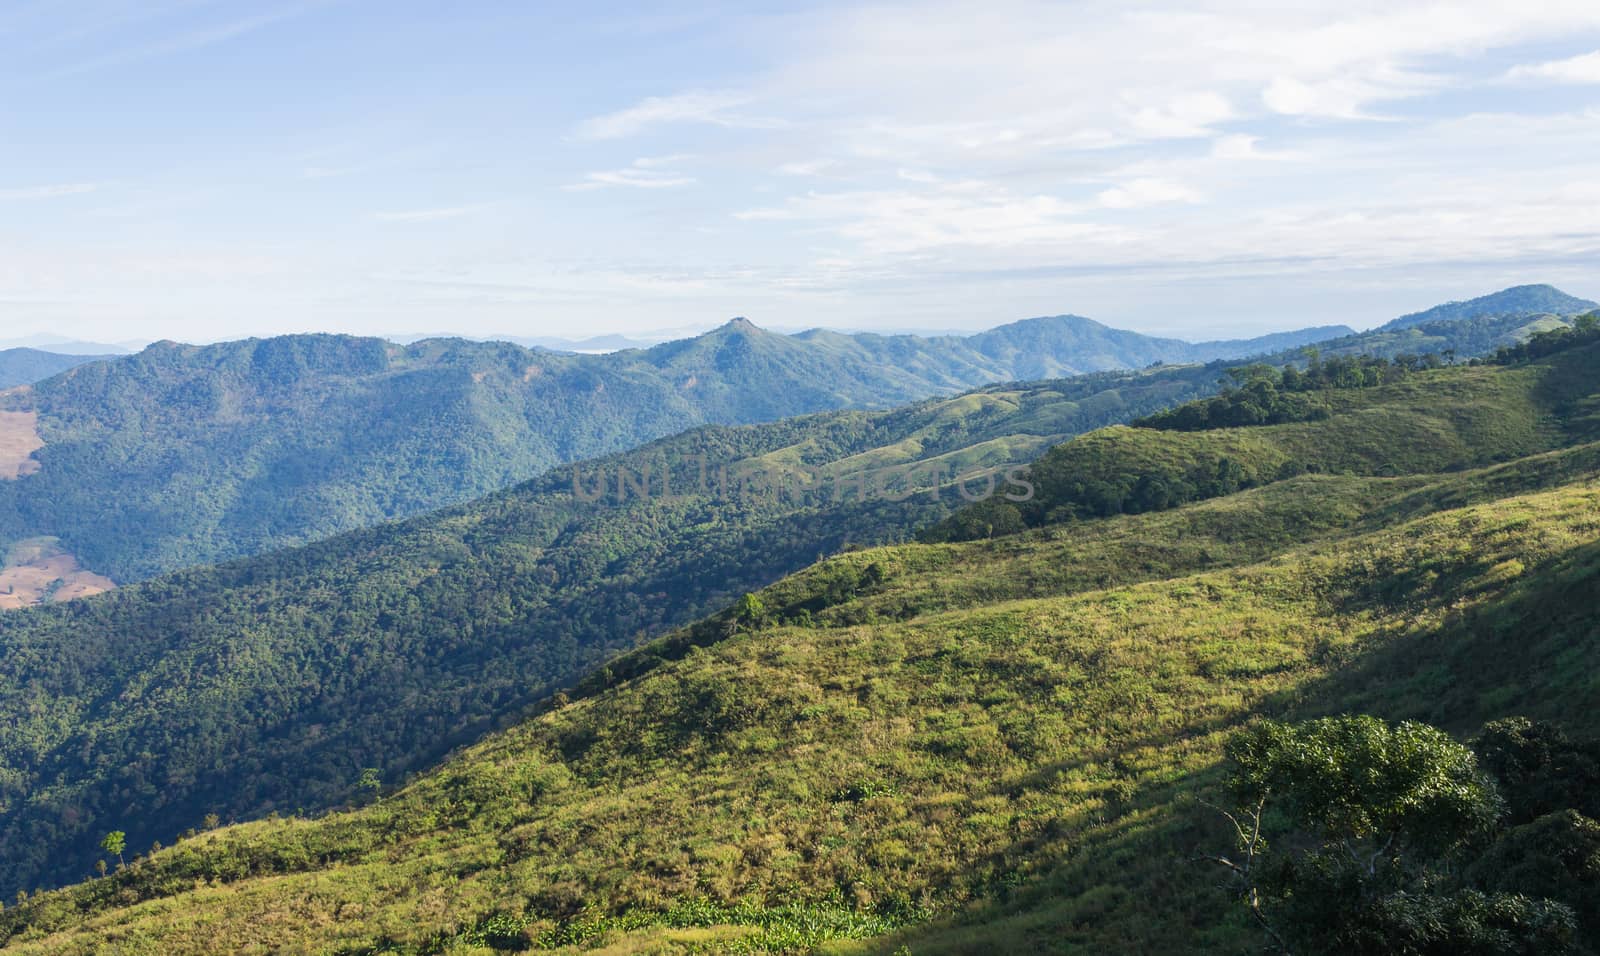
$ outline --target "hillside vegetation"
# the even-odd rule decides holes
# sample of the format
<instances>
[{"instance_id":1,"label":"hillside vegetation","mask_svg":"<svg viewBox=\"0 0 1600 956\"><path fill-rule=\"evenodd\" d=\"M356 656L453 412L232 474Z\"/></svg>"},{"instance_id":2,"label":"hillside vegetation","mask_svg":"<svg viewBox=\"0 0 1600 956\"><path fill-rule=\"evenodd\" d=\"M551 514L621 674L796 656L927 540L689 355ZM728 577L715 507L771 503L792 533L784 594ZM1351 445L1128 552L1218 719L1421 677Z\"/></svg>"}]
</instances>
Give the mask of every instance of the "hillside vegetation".
<instances>
[{"instance_id":1,"label":"hillside vegetation","mask_svg":"<svg viewBox=\"0 0 1600 956\"><path fill-rule=\"evenodd\" d=\"M1600 571L1600 447L1593 434L1595 345L1514 365L1425 370L1389 386L1328 392L1322 421L1195 432L1110 428L1056 449L1083 470L1106 458L1131 471L1223 453L1266 469L1291 456L1321 468L1162 511L1049 521L1034 531L957 544L903 544L835 556L602 667L525 722L459 752L437 770L361 808L312 819L282 817L196 834L104 878L21 902L0 914L0 937L17 953L210 951L420 953L539 949L626 952L1256 952L1259 933L1188 857L1225 836L1198 799L1218 795L1224 741L1262 716L1295 719L1355 711L1430 722L1462 737L1509 713L1560 721L1574 734L1599 734L1600 622L1592 597Z\"/></svg>"},{"instance_id":2,"label":"hillside vegetation","mask_svg":"<svg viewBox=\"0 0 1600 956\"><path fill-rule=\"evenodd\" d=\"M987 389L889 412L838 412L758 426L701 428L614 458L586 462L473 504L289 551L164 577L99 598L0 616L0 805L0 895L81 877L93 863L101 830L123 828L138 845L170 839L208 814L245 819L275 810L320 809L350 798L366 770L391 783L517 715L607 656L701 616L843 547L897 541L963 503L952 478L1022 465L1069 435L1155 410L1209 389L1214 372L1192 367Z\"/></svg>"}]
</instances>

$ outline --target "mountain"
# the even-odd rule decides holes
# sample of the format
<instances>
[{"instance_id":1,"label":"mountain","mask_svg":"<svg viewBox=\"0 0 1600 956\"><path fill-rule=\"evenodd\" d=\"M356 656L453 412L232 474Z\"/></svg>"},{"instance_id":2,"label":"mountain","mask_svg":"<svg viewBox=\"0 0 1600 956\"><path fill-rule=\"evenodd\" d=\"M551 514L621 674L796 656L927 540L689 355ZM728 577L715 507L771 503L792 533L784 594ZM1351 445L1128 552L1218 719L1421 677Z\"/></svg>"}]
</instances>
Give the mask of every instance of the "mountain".
<instances>
[{"instance_id":1,"label":"mountain","mask_svg":"<svg viewBox=\"0 0 1600 956\"><path fill-rule=\"evenodd\" d=\"M1585 313L1600 307L1599 303L1571 296L1550 285L1539 284L1513 287L1470 300L1446 303L1423 311L1402 316L1381 327L1386 330L1404 329L1441 321L1456 321L1486 317L1548 314L1558 316Z\"/></svg>"},{"instance_id":2,"label":"mountain","mask_svg":"<svg viewBox=\"0 0 1600 956\"><path fill-rule=\"evenodd\" d=\"M12 339L0 340L0 349L24 348L50 352L60 355L72 355L102 357L128 354L140 348L142 344L127 343L113 344L91 342L52 335L31 335Z\"/></svg>"},{"instance_id":3,"label":"mountain","mask_svg":"<svg viewBox=\"0 0 1600 956\"><path fill-rule=\"evenodd\" d=\"M236 950L355 953L547 950L629 952L1228 952L1260 948L1260 931L1191 856L1232 839L1205 803L1223 800L1223 742L1258 720L1356 712L1431 722L1461 737L1508 713L1559 721L1575 734L1600 734L1593 675L1600 670L1600 613L1591 597L1600 577L1600 385L1594 374L1600 346L1588 332L1483 366L1408 367L1385 380L1295 390L1318 415L1277 424L1217 428L1117 427L1064 442L1048 458L1053 493L1112 476L1146 487L1170 465L1236 460L1254 472L1245 487L1137 514L1059 513L1031 531L963 543L900 544L836 555L599 668L524 721L471 746L399 789L323 817L282 816L194 834L145 855L107 877L28 899L0 913L0 940L14 953L87 954L110 944L174 954ZM187 772L136 752L100 758L132 796ZM232 645L232 674L262 667L272 627ZM35 729L70 727L77 703L49 715L53 695L37 686ZM138 822L133 809L89 823L96 832ZM493 622L501 591L484 587L474 598ZM51 617L114 604L116 595L51 611ZM89 677L101 699L128 695ZM432 579L398 578L403 592ZM1570 881L1550 893L1587 892Z\"/></svg>"},{"instance_id":4,"label":"mountain","mask_svg":"<svg viewBox=\"0 0 1600 956\"><path fill-rule=\"evenodd\" d=\"M169 576L100 599L0 618L0 716L16 729L4 743L0 831L19 850L5 860L7 881L30 885L81 869L99 822L115 818L139 840L166 839L205 813L249 818L277 807L321 807L347 798L366 766L393 780L516 714L590 665L843 546L900 539L943 516L962 498L947 479L1030 462L1055 441L1101 424L1124 421L1215 390L1219 368L1174 367L989 389L891 412L842 412L760 426L697 430L612 459L582 464L472 505L222 567ZM1444 371L1508 385L1488 403L1439 402L1436 391L1349 419L1367 428L1338 441L1317 421L1289 429L1299 472L1461 468L1560 444L1565 438L1545 423L1572 403L1552 373L1537 387L1492 367ZM1205 437L1138 430L1150 440L1128 441L1114 430L1060 446L1040 463L1042 501L1095 476L1061 477L1079 459L1129 474L1164 472L1164 461L1202 462ZM1279 476L1290 453L1259 451L1262 431L1231 455L1245 476ZM860 495L860 478L878 474L885 489L930 485L934 466L944 469L941 496ZM1372 402L1367 389L1329 392L1336 402ZM741 476L795 479L771 493ZM1385 388L1402 391L1439 370L1423 369ZM656 498L640 499L637 484L655 482ZM1395 441L1408 457L1373 452ZM1158 453L1124 461L1120 448Z\"/></svg>"},{"instance_id":5,"label":"mountain","mask_svg":"<svg viewBox=\"0 0 1600 956\"><path fill-rule=\"evenodd\" d=\"M82 364L109 359L113 357L109 355L64 354L28 348L11 348L0 351L0 389L32 384Z\"/></svg>"},{"instance_id":6,"label":"mountain","mask_svg":"<svg viewBox=\"0 0 1600 956\"><path fill-rule=\"evenodd\" d=\"M571 461L617 452L697 425L751 423L834 409L891 407L992 382L1183 361L1214 354L1250 354L1283 338L1197 346L1112 330L1084 318L1032 319L966 339L768 333L741 319L693 339L599 356L529 350L509 343L437 339L401 346L373 339L314 334L195 347L162 341L131 357L79 367L0 400L0 476L0 486L0 545L49 537L76 566L123 584L170 570L255 554L477 498ZM1298 342L1324 334L1313 330L1289 335Z\"/></svg>"},{"instance_id":7,"label":"mountain","mask_svg":"<svg viewBox=\"0 0 1600 956\"><path fill-rule=\"evenodd\" d=\"M1200 362L1258 356L1353 333L1347 326L1316 327L1252 339L1192 344L1171 339L1158 339L1110 328L1077 315L1024 320L964 339L973 350L1000 363L1018 379L1047 378L1110 367L1142 367L1153 363Z\"/></svg>"}]
</instances>

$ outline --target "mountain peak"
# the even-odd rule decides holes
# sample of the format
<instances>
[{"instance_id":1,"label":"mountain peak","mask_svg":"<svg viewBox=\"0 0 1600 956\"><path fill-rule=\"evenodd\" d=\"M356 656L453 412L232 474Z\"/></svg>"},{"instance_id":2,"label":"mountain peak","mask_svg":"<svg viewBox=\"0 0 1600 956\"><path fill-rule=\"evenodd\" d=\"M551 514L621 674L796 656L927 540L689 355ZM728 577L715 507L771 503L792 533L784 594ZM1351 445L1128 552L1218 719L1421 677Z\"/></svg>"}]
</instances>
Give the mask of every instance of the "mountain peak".
<instances>
[{"instance_id":1,"label":"mountain peak","mask_svg":"<svg viewBox=\"0 0 1600 956\"><path fill-rule=\"evenodd\" d=\"M749 320L741 316L732 319L715 331L747 334L758 334L764 331Z\"/></svg>"},{"instance_id":2,"label":"mountain peak","mask_svg":"<svg viewBox=\"0 0 1600 956\"><path fill-rule=\"evenodd\" d=\"M1422 311L1402 316L1386 324L1384 329L1401 329L1438 321L1461 321L1492 316L1547 313L1561 315L1583 312L1598 307L1595 302L1572 296L1549 284L1527 284L1512 287L1465 301L1453 301Z\"/></svg>"}]
</instances>

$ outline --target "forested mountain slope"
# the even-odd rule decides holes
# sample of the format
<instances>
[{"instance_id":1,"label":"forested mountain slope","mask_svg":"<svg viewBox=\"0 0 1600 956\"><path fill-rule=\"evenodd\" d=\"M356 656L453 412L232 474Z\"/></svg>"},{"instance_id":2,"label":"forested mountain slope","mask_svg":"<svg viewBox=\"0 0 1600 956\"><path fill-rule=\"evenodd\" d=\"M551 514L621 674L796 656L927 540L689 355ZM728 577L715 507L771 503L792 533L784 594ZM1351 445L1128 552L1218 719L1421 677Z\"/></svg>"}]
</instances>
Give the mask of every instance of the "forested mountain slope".
<instances>
[{"instance_id":1,"label":"forested mountain slope","mask_svg":"<svg viewBox=\"0 0 1600 956\"><path fill-rule=\"evenodd\" d=\"M91 863L99 831L114 824L140 842L169 839L209 813L242 818L347 800L367 767L392 782L505 721L607 656L710 611L846 545L897 541L963 502L952 478L1024 464L1064 437L1212 392L1217 370L1190 366L986 389L889 412L837 412L757 426L701 428L626 454L558 471L505 493L429 516L348 534L312 546L163 577L103 597L0 616L0 773L0 883L6 891L80 876ZM903 489L937 485L942 493L903 497ZM983 494L985 481L972 480L967 493Z\"/></svg>"},{"instance_id":2,"label":"forested mountain slope","mask_svg":"<svg viewBox=\"0 0 1600 956\"><path fill-rule=\"evenodd\" d=\"M1598 345L1579 346L1498 367L1421 369L1399 382L1324 396L1332 411L1321 420L1186 432L1118 428L1066 443L1092 445L1133 469L1153 460L1146 443L1271 459L1282 453L1317 455L1325 473L1286 475L1254 488L1145 514L1056 518L1035 531L961 544L905 544L836 556L605 666L526 723L470 747L406 788L362 808L317 819L273 819L196 835L102 879L28 900L0 914L0 935L15 952L187 953L225 947L290 952L469 952L478 949L837 952L1253 952L1259 932L1190 860L1194 847L1224 837L1197 798L1216 796L1223 740L1258 716L1305 717L1354 710L1427 720L1463 735L1508 712L1561 720L1573 733L1599 733L1600 615L1600 446L1595 440Z\"/></svg>"},{"instance_id":3,"label":"forested mountain slope","mask_svg":"<svg viewBox=\"0 0 1600 956\"><path fill-rule=\"evenodd\" d=\"M27 434L10 436L32 451L28 473L0 483L0 545L51 536L83 566L124 584L166 571L285 547L483 496L565 463L617 452L702 424L754 423L833 409L891 407L996 382L1241 355L1347 332L1320 328L1250 341L1198 345L1113 330L1083 318L1061 317L1016 323L969 339L772 334L741 319L696 338L641 350L588 356L531 350L506 343L428 340L402 347L374 339L309 335L196 347L160 342L137 355L77 369L0 399L0 409L36 414Z\"/></svg>"}]
</instances>

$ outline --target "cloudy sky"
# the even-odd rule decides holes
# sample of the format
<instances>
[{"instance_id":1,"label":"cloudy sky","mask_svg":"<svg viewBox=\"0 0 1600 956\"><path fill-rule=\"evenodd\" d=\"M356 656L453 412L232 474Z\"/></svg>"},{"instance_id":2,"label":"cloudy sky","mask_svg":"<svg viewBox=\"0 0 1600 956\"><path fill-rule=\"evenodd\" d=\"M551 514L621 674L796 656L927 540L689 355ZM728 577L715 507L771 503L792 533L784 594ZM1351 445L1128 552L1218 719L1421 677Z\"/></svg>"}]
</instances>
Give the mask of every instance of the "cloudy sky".
<instances>
[{"instance_id":1,"label":"cloudy sky","mask_svg":"<svg viewBox=\"0 0 1600 956\"><path fill-rule=\"evenodd\" d=\"M1333 321L1362 326L1435 303L1523 282L1552 282L1578 295L1600 295L1600 2L1307 2L762 4L192 0L4 0L0 15L0 339L47 332L107 341L222 338L296 330L573 335L707 327L739 314L769 327L980 328L1031 315L1073 312L1142 330L1202 339Z\"/></svg>"}]
</instances>

